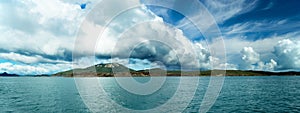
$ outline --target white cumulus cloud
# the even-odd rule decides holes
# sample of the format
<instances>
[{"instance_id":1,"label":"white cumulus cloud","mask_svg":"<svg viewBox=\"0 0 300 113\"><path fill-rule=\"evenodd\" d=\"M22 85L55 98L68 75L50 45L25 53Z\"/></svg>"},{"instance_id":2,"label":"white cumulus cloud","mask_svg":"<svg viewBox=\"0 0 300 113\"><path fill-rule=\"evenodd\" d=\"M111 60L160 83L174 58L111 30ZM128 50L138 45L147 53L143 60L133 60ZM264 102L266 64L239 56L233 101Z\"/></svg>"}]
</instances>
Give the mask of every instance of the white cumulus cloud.
<instances>
[{"instance_id":1,"label":"white cumulus cloud","mask_svg":"<svg viewBox=\"0 0 300 113\"><path fill-rule=\"evenodd\" d=\"M247 70L259 70L274 71L275 68L276 70L277 62L275 60L271 59L270 58L270 62L263 62L261 59L260 54L255 51L252 47L244 47L242 51L241 52L242 57L242 61L239 67L240 69Z\"/></svg>"},{"instance_id":2,"label":"white cumulus cloud","mask_svg":"<svg viewBox=\"0 0 300 113\"><path fill-rule=\"evenodd\" d=\"M274 48L274 54L277 56L278 60L278 68L281 69L300 69L300 42L298 41L293 41L289 39L283 39L285 40L278 41L277 45Z\"/></svg>"}]
</instances>

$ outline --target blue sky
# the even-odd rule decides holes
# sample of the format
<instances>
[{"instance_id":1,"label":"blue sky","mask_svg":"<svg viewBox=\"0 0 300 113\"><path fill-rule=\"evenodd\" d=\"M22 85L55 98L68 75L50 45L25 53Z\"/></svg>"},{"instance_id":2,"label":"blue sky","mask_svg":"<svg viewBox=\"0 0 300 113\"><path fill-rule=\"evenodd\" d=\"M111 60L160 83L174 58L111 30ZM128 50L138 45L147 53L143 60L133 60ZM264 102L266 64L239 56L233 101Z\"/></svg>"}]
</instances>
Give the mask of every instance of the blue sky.
<instances>
[{"instance_id":1,"label":"blue sky","mask_svg":"<svg viewBox=\"0 0 300 113\"><path fill-rule=\"evenodd\" d=\"M0 72L5 72L25 75L32 74L50 74L70 69L74 67L84 67L99 63L107 63L113 61L123 64L135 69L140 69L163 66L170 69L179 69L180 66L195 69L231 69L254 70L279 71L300 70L300 1L298 0L238 0L200 0L199 3L203 4L211 15L221 31L226 53L226 63L220 61L218 54L214 56L210 53L210 47L218 46L217 42L208 42L206 37L203 34L190 20L192 18L199 18L199 21L211 21L210 18L193 15L189 18L182 14L170 9L157 6L144 5L150 3L167 4L175 8L184 8L192 14L196 14L202 11L189 6L194 3L183 0L178 0L175 2L169 2L157 0L149 1L144 0L138 1L117 1L113 0L109 1L87 0L53 0L49 1L45 0L34 1L24 0L4 0L0 2L0 29L1 33L0 40ZM116 11L131 5L136 5L140 6L123 12L117 15L113 15ZM107 17L116 16L107 27ZM101 38L95 33L104 30ZM208 29L212 26L208 23L203 23ZM97 8L104 11L95 13ZM217 65L211 66L212 62L218 62ZM106 4L99 8L98 4ZM196 63L190 59L197 59ZM77 57L71 57L74 53ZM79 48L75 49L77 45Z\"/></svg>"}]
</instances>

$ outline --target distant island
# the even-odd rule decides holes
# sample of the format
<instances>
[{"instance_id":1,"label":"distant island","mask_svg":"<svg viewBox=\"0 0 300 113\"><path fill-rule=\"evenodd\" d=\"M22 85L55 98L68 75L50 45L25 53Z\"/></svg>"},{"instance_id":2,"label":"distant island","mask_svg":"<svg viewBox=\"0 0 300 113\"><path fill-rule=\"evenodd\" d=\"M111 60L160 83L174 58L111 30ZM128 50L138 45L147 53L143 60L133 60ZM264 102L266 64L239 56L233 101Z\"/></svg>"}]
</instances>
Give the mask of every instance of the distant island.
<instances>
[{"instance_id":1,"label":"distant island","mask_svg":"<svg viewBox=\"0 0 300 113\"><path fill-rule=\"evenodd\" d=\"M3 73L1 73L0 76L11 77L15 77L20 75L14 74L9 74L5 72Z\"/></svg>"},{"instance_id":2,"label":"distant island","mask_svg":"<svg viewBox=\"0 0 300 113\"><path fill-rule=\"evenodd\" d=\"M199 73L191 71L177 71L175 70L169 71L158 68L143 70L134 70L127 67L123 65L115 63L108 63L106 64L99 64L85 68L81 69L74 69L54 74L51 76L68 77L114 77L116 72L117 73L121 73L119 75L124 77L129 76L143 77L146 76L163 76L158 74L164 73L167 76L211 76L212 70L201 71ZM269 76L278 75L285 76L296 75L300 75L300 72L291 71L285 72L274 72L262 71L242 70L213 70L215 72L222 72L226 71L226 76ZM126 72L130 72L130 74L128 73L124 73ZM216 76L214 75L212 75L212 76Z\"/></svg>"},{"instance_id":3,"label":"distant island","mask_svg":"<svg viewBox=\"0 0 300 113\"><path fill-rule=\"evenodd\" d=\"M0 77L48 77L52 75L43 74L39 75L22 75L14 74L10 74L6 72L2 72L4 73L0 73Z\"/></svg>"}]
</instances>

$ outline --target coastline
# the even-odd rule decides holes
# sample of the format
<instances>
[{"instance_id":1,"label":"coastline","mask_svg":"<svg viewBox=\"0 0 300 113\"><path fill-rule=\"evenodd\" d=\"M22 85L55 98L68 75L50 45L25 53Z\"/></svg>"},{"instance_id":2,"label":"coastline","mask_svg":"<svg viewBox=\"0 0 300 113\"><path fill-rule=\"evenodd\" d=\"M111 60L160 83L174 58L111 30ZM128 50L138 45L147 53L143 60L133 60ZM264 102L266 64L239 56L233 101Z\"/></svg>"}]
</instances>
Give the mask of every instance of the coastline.
<instances>
[{"instance_id":1,"label":"coastline","mask_svg":"<svg viewBox=\"0 0 300 113\"><path fill-rule=\"evenodd\" d=\"M262 71L258 71L246 70L248 71L242 70L214 70L212 71L217 71L215 72L220 74L216 75L211 75L212 70L207 70L208 71L201 71L197 72L189 71L188 72L182 71L166 71L165 75L168 77L205 77L212 76L216 77L220 76L228 76L226 77L235 76L300 76L300 72L291 71L285 72L272 72ZM115 73L111 71L112 72L88 72L84 71L79 73L76 73L76 76L74 76L74 74L72 70L68 70L70 71L62 72L50 75L26 75L8 74L6 73L0 74L0 77L70 77L97 77L164 77L163 75L165 74L161 73L154 73L156 74L151 76L151 75L148 70L136 71L130 71L130 74L122 72L117 72L119 76L115 76ZM225 73L225 75L222 75L222 73Z\"/></svg>"}]
</instances>

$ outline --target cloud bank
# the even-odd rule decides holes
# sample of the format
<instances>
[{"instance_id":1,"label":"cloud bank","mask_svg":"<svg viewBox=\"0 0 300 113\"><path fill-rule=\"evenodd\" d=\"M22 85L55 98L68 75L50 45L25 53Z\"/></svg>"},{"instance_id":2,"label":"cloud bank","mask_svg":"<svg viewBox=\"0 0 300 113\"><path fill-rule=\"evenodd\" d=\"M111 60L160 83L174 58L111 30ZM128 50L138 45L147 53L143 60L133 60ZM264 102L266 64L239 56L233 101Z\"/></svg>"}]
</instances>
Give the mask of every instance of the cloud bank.
<instances>
[{"instance_id":1,"label":"cloud bank","mask_svg":"<svg viewBox=\"0 0 300 113\"><path fill-rule=\"evenodd\" d=\"M34 1L26 0L22 1L14 0L8 1L0 1L0 21L0 32L2 33L0 37L0 72L6 72L20 74L50 74L72 68L72 62L77 62L74 67L83 67L99 63L110 63L112 59L136 69L141 69L160 66L154 62L159 61L165 64L168 68L173 69L179 68L180 66L201 69L211 69L212 62L220 62L220 59L210 53L209 47L214 46L218 46L218 43L207 43L199 30L186 18L182 15L170 10L156 7L150 7L143 5L143 1L125 2L120 2L113 0L106 1L106 6L100 8L105 10L105 12L100 12L93 15L87 15L91 10L98 10L96 4L102 1L96 0L44 0ZM245 1L247 0L235 1L201 0L201 1L214 17L219 26L224 38L225 48L227 55L227 63L218 64L213 68L218 68L254 70L279 71L294 70L300 70L300 61L299 57L300 53L299 39L300 34L297 30L299 27L299 15L295 13L283 14L277 14L269 13L273 16L280 15L285 18L274 18L257 14L258 12L264 14L264 11L274 10L276 3L269 3L264 7L260 7L261 1ZM109 22L106 18L113 15L119 9L133 4L142 6L137 7L118 14L107 27L105 23ZM191 18L199 18L206 28L210 28L211 23L207 23L206 17L200 17L195 15ZM89 32L97 32L104 29L101 39L97 34L89 34ZM80 40L76 43L77 34L86 34ZM173 7L180 7L180 4L187 1L180 1L175 3ZM73 53L77 54L81 56L76 59L71 58ZM80 44L82 48L74 50L75 44ZM196 12L199 10L191 10L191 13ZM130 58L126 59L129 52ZM90 57L95 53L96 57ZM164 2L162 1L152 1L155 2ZM197 59L196 63L193 59ZM253 14L258 15L253 17ZM216 31L209 31L213 33Z\"/></svg>"}]
</instances>

